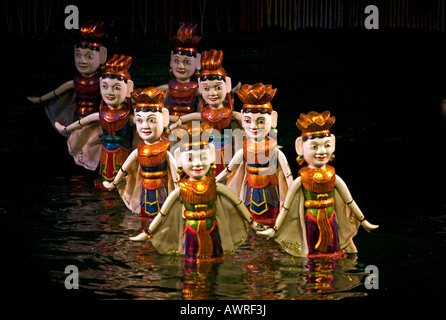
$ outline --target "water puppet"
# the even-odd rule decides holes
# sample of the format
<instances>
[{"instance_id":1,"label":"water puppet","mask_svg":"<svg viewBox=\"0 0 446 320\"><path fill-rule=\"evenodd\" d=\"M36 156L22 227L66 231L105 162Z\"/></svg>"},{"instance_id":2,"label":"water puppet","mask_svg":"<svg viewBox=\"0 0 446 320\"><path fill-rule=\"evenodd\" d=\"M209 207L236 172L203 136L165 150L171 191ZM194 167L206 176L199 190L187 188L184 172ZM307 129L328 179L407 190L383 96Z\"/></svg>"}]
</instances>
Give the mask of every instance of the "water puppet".
<instances>
[{"instance_id":1,"label":"water puppet","mask_svg":"<svg viewBox=\"0 0 446 320\"><path fill-rule=\"evenodd\" d=\"M335 117L331 116L329 110L322 113L312 111L307 114L301 114L295 125L302 131L301 136L296 139L295 144L299 165L305 161L309 164L299 170L299 175L290 187L274 227L257 233L273 238L290 254L298 256L306 256L337 255L345 253L356 253L357 249L353 242L353 238L357 233L359 225L369 232L379 227L368 222L352 197L344 181L335 173L335 169L327 163L333 158L336 140L330 129L335 121Z\"/></svg>"},{"instance_id":2,"label":"water puppet","mask_svg":"<svg viewBox=\"0 0 446 320\"><path fill-rule=\"evenodd\" d=\"M227 185L235 193L243 200L255 221L270 226L274 224L280 208L280 204L284 199L289 187L293 180L292 174L285 156L279 148L276 140L270 133L277 125L278 113L274 111L270 102L276 93L277 89L272 89L272 85L265 85L258 83L253 85L244 84L237 93L244 104L241 111L242 123L246 137L243 143L243 148L236 153L229 164L217 177L217 181L221 181L234 171L235 173Z\"/></svg>"}]
</instances>

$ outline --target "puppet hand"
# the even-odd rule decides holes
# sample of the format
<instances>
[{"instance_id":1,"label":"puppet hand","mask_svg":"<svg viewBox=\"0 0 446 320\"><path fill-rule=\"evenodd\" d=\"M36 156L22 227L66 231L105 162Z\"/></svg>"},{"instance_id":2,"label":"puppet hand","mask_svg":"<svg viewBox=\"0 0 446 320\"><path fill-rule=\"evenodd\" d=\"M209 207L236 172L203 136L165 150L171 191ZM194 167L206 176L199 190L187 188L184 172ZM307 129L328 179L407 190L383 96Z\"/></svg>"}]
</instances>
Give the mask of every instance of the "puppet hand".
<instances>
[{"instance_id":1,"label":"puppet hand","mask_svg":"<svg viewBox=\"0 0 446 320\"><path fill-rule=\"evenodd\" d=\"M41 102L41 98L39 97L27 97L28 100L33 103L36 104Z\"/></svg>"},{"instance_id":2,"label":"puppet hand","mask_svg":"<svg viewBox=\"0 0 446 320\"><path fill-rule=\"evenodd\" d=\"M110 191L114 189L115 187L115 185L114 184L107 181L103 181L103 183L104 187Z\"/></svg>"},{"instance_id":3,"label":"puppet hand","mask_svg":"<svg viewBox=\"0 0 446 320\"><path fill-rule=\"evenodd\" d=\"M241 82L238 82L238 84L236 86L232 88L231 92L234 93L235 93L240 90L241 86Z\"/></svg>"},{"instance_id":4,"label":"puppet hand","mask_svg":"<svg viewBox=\"0 0 446 320\"><path fill-rule=\"evenodd\" d=\"M257 234L267 237L267 239L269 239L275 236L276 231L272 228L268 228L268 229L261 231L257 231Z\"/></svg>"},{"instance_id":5,"label":"puppet hand","mask_svg":"<svg viewBox=\"0 0 446 320\"><path fill-rule=\"evenodd\" d=\"M145 232L143 232L138 235L133 237L129 237L129 240L132 241L140 242L147 241L149 239L149 235Z\"/></svg>"},{"instance_id":6,"label":"puppet hand","mask_svg":"<svg viewBox=\"0 0 446 320\"><path fill-rule=\"evenodd\" d=\"M67 128L58 122L54 122L56 123L54 125L57 130L61 133L65 133L67 132Z\"/></svg>"},{"instance_id":7,"label":"puppet hand","mask_svg":"<svg viewBox=\"0 0 446 320\"><path fill-rule=\"evenodd\" d=\"M254 230L259 231L266 230L267 228L267 227L257 222L253 221L252 224L251 224Z\"/></svg>"},{"instance_id":8,"label":"puppet hand","mask_svg":"<svg viewBox=\"0 0 446 320\"><path fill-rule=\"evenodd\" d=\"M373 230L379 227L379 225L376 225L372 224L366 220L363 220L361 223L361 225L366 231L370 233Z\"/></svg>"}]
</instances>

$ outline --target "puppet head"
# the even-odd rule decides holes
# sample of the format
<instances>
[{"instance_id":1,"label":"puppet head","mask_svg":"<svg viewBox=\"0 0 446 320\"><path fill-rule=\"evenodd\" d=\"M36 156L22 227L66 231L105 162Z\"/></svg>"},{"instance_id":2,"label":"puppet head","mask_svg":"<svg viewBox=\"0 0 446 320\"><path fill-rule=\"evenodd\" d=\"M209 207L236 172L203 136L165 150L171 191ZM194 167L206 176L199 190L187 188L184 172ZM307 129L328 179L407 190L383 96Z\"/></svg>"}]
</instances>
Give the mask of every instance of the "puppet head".
<instances>
[{"instance_id":1,"label":"puppet head","mask_svg":"<svg viewBox=\"0 0 446 320\"><path fill-rule=\"evenodd\" d=\"M178 168L181 170L193 180L202 180L215 165L215 146L209 142L209 136L212 131L211 127L205 123L199 124L195 121L191 121L184 126L179 135L180 139L179 146L174 153Z\"/></svg>"},{"instance_id":2,"label":"puppet head","mask_svg":"<svg viewBox=\"0 0 446 320\"><path fill-rule=\"evenodd\" d=\"M272 128L276 128L278 116L277 112L273 110L270 102L278 89L272 89L272 85L264 85L260 83L252 85L244 84L237 93L243 104L241 113L242 115L242 125L249 139L254 141L263 141L268 135Z\"/></svg>"},{"instance_id":3,"label":"puppet head","mask_svg":"<svg viewBox=\"0 0 446 320\"><path fill-rule=\"evenodd\" d=\"M164 108L163 101L167 93L166 91L159 90L154 87L148 87L143 89L139 87L132 92L132 97L136 104L134 111L134 119L139 136L145 141L151 143L158 141L163 133L165 127L167 127L169 123L169 112L167 108Z\"/></svg>"},{"instance_id":4,"label":"puppet head","mask_svg":"<svg viewBox=\"0 0 446 320\"><path fill-rule=\"evenodd\" d=\"M297 160L300 165L305 160L311 168L324 168L327 163L333 158L333 154L335 150L335 136L329 132L335 121L335 117L331 116L329 111L325 111L320 114L317 112L312 111L307 114L301 114L299 119L297 120L296 125L302 132L301 136L296 139L295 146L298 156Z\"/></svg>"},{"instance_id":5,"label":"puppet head","mask_svg":"<svg viewBox=\"0 0 446 320\"><path fill-rule=\"evenodd\" d=\"M103 42L106 36L104 29L104 22L94 22L90 20L81 27L77 33L77 37L78 39L75 45L74 51L75 55L75 65L78 72L85 76L90 76L96 73L101 64L105 64L107 57L107 49L103 46Z\"/></svg>"},{"instance_id":6,"label":"puppet head","mask_svg":"<svg viewBox=\"0 0 446 320\"><path fill-rule=\"evenodd\" d=\"M225 97L232 107L232 101L230 95L232 85L231 84L231 78L227 76L225 69L222 67L223 55L223 51L213 49L203 52L201 56L201 73L198 81L199 85L199 89L204 101L210 106L216 108L220 107L225 99Z\"/></svg>"},{"instance_id":7,"label":"puppet head","mask_svg":"<svg viewBox=\"0 0 446 320\"><path fill-rule=\"evenodd\" d=\"M104 71L100 79L100 88L102 97L105 103L111 107L118 108L125 100L127 98L131 97L131 94L134 88L134 84L129 74L128 69L132 63L132 57L128 56L115 54L106 62Z\"/></svg>"},{"instance_id":8,"label":"puppet head","mask_svg":"<svg viewBox=\"0 0 446 320\"><path fill-rule=\"evenodd\" d=\"M182 23L179 29L176 36L171 36L170 39L174 47L174 48L171 52L171 57L170 66L174 77L181 82L187 82L200 68L201 60L201 56L197 51L196 47L201 40L201 37L196 35L197 25Z\"/></svg>"}]
</instances>

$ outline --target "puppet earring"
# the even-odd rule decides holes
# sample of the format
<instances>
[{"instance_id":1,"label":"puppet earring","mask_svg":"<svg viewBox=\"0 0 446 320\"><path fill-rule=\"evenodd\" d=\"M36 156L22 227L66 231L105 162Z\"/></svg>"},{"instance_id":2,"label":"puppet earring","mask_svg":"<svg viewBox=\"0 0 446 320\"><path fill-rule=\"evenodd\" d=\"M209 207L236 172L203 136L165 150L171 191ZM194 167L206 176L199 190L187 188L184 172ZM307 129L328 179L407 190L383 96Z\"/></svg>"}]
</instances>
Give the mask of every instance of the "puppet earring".
<instances>
[{"instance_id":1,"label":"puppet earring","mask_svg":"<svg viewBox=\"0 0 446 320\"><path fill-rule=\"evenodd\" d=\"M335 156L336 155L332 154L329 161L332 162L335 158Z\"/></svg>"},{"instance_id":2,"label":"puppet earring","mask_svg":"<svg viewBox=\"0 0 446 320\"><path fill-rule=\"evenodd\" d=\"M216 163L212 163L210 166L209 170L211 173L215 173L216 167Z\"/></svg>"},{"instance_id":3,"label":"puppet earring","mask_svg":"<svg viewBox=\"0 0 446 320\"><path fill-rule=\"evenodd\" d=\"M304 159L303 155L299 155L296 159L297 163L300 165L302 165L304 161Z\"/></svg>"}]
</instances>

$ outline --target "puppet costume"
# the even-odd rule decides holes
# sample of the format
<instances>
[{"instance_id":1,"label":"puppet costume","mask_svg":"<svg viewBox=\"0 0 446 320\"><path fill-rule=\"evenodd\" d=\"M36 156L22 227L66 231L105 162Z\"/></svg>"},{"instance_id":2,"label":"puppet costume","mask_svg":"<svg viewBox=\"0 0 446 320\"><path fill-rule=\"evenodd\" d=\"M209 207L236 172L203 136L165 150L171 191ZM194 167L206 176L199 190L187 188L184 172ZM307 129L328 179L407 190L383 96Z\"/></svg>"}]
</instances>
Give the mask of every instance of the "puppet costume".
<instances>
[{"instance_id":1,"label":"puppet costume","mask_svg":"<svg viewBox=\"0 0 446 320\"><path fill-rule=\"evenodd\" d=\"M100 173L101 181L113 181L117 173L128 156L131 151L131 145L132 127L130 124L131 107L127 104L119 109L112 108L102 103L99 114L100 122L104 134L98 137L103 141L102 146L100 164Z\"/></svg>"},{"instance_id":2,"label":"puppet costume","mask_svg":"<svg viewBox=\"0 0 446 320\"><path fill-rule=\"evenodd\" d=\"M225 159L225 151L227 148L231 148L229 155L234 155L233 137L224 133L225 129L232 130L233 114L233 102L230 92L226 92L225 99L216 109L205 103L204 99L202 100L201 109L201 120L219 133L210 137L210 142L215 145L216 157L216 168L214 174L216 177L229 163L231 158ZM230 79L222 65L223 55L223 51L212 49L211 50L202 52L202 67L200 77L201 82L204 83L209 80L215 80L224 82L227 86L227 80L230 84Z\"/></svg>"},{"instance_id":3,"label":"puppet costume","mask_svg":"<svg viewBox=\"0 0 446 320\"><path fill-rule=\"evenodd\" d=\"M178 254L190 258L206 259L219 257L225 254L233 253L237 247L247 239L248 231L247 221L251 220L249 213L238 198L223 184L217 183L214 176L205 172L191 179L188 165L183 171L187 174L180 180L179 185L167 198L160 213L151 224L147 233L149 233L154 223L156 230L151 235L151 241L157 251L163 254ZM214 147L207 141L193 142L192 135L201 134L206 125L186 132L189 136L189 141L183 143L175 152L175 157L179 163L179 168L183 164L181 159L184 154L198 153L200 159L203 152L206 156L202 162L209 168L213 162Z\"/></svg>"},{"instance_id":4,"label":"puppet costume","mask_svg":"<svg viewBox=\"0 0 446 320\"><path fill-rule=\"evenodd\" d=\"M224 195L218 192L218 185L215 181L215 176L207 175L204 181L191 181L187 176L181 180L179 190L182 200L176 200L169 213L165 216L162 224L151 237L151 241L157 251L163 254L177 254L189 257L216 257L225 254L230 254L248 238L248 225L238 212L233 203Z\"/></svg>"},{"instance_id":5,"label":"puppet costume","mask_svg":"<svg viewBox=\"0 0 446 320\"><path fill-rule=\"evenodd\" d=\"M289 254L300 256L331 256L341 254L358 252L353 242L353 238L357 233L360 222L348 205L354 201L352 200L347 204L338 190L343 183L342 179L336 175L334 167L324 163L323 167L317 168L306 166L299 170L302 187L298 189L296 194L292 196L286 216L277 231L275 239ZM302 114L296 125L302 132L302 140L331 137L330 129L336 119L327 111L321 114L312 111L307 115ZM338 179L340 186L337 186Z\"/></svg>"},{"instance_id":6,"label":"puppet costume","mask_svg":"<svg viewBox=\"0 0 446 320\"><path fill-rule=\"evenodd\" d=\"M185 225L183 233L184 253L185 257L217 257L223 254L218 227L217 221L215 216L216 212L215 204L216 198L216 186L215 177L208 175L201 181L195 181L188 179L182 179L180 182L180 189L184 207Z\"/></svg>"},{"instance_id":7,"label":"puppet costume","mask_svg":"<svg viewBox=\"0 0 446 320\"><path fill-rule=\"evenodd\" d=\"M220 135L212 135L210 138L210 143L214 144L215 148L216 156L216 164L215 175L217 175L225 169L231 159L225 159L224 154L226 148L232 148L232 136L224 135L224 129L231 129L232 114L233 108L231 102L230 106L224 106L219 109L214 109L208 106L202 107L201 110L202 121L207 124L220 133ZM233 154L233 149L230 153Z\"/></svg>"},{"instance_id":8,"label":"puppet costume","mask_svg":"<svg viewBox=\"0 0 446 320\"><path fill-rule=\"evenodd\" d=\"M167 161L166 159L168 150L170 149L170 141L162 140L154 145L149 145L142 141L138 144L138 161L140 166L141 186L141 216L148 216L152 219L158 213L168 194L168 182Z\"/></svg>"},{"instance_id":9,"label":"puppet costume","mask_svg":"<svg viewBox=\"0 0 446 320\"><path fill-rule=\"evenodd\" d=\"M99 174L101 182L105 181L112 182L131 151L132 147L133 128L130 122L130 117L132 113L132 109L129 98L125 98L120 107L112 107L102 101L98 114L98 121L85 125L81 125L81 128L71 133L67 142L69 152L73 157L77 164L93 171L99 166ZM107 77L115 77L127 82L131 80L128 70L132 62L132 57L123 55L115 55L107 61L102 78Z\"/></svg>"},{"instance_id":10,"label":"puppet costume","mask_svg":"<svg viewBox=\"0 0 446 320\"><path fill-rule=\"evenodd\" d=\"M169 88L169 94L165 103L168 108L171 115L178 116L182 116L194 112L196 108L197 100L196 95L196 91L198 84L195 80L191 79L189 82L185 83L180 82L175 79L171 79L168 84Z\"/></svg>"},{"instance_id":11,"label":"puppet costume","mask_svg":"<svg viewBox=\"0 0 446 320\"><path fill-rule=\"evenodd\" d=\"M288 184L287 177L293 178L285 157L279 149L277 145L277 141L267 134L261 141L254 140L248 137L243 143L243 149L237 152L243 152L243 159L241 164L229 182L227 186L242 198L251 213L254 220L261 224L270 226L274 224L280 209L280 203L282 203L288 190ZM243 105L243 114L256 113L272 115L273 111L270 101L274 96L277 89L272 89L272 85L264 85L260 83L253 85L243 85L237 93L244 104ZM236 155L233 160L238 156Z\"/></svg>"},{"instance_id":12,"label":"puppet costume","mask_svg":"<svg viewBox=\"0 0 446 320\"><path fill-rule=\"evenodd\" d=\"M274 222L279 212L279 193L278 188L279 182L276 173L277 165L277 156L275 152L276 142L272 139L267 139L262 143L256 143L246 139L243 144L244 161L246 162L246 175L244 183L245 187L243 199L247 207L256 221L263 224L270 224Z\"/></svg>"},{"instance_id":13,"label":"puppet costume","mask_svg":"<svg viewBox=\"0 0 446 320\"><path fill-rule=\"evenodd\" d=\"M186 81L179 81L174 77L168 82L168 93L164 101L165 108L168 108L170 115L181 116L195 112L197 108L198 98L196 92L198 85L194 74ZM201 37L196 34L197 25L187 24L182 24L177 32L177 35L171 37L170 39L174 47L172 52L179 55L197 58L198 55L196 47L201 40ZM172 77L174 72L170 70Z\"/></svg>"},{"instance_id":14,"label":"puppet costume","mask_svg":"<svg viewBox=\"0 0 446 320\"><path fill-rule=\"evenodd\" d=\"M99 111L100 106L102 99L100 91L99 80L101 73L101 66L93 76L85 76L80 73L75 74L73 81L74 89L67 91L51 100L49 104L45 107L45 111L52 124L56 122L66 126L86 116ZM77 35L78 39L75 47L86 48L97 51L101 47L106 36L103 22L97 23L89 21L81 27ZM68 138L68 133L61 133Z\"/></svg>"},{"instance_id":15,"label":"puppet costume","mask_svg":"<svg viewBox=\"0 0 446 320\"><path fill-rule=\"evenodd\" d=\"M164 202L168 195L174 188L174 184L172 170L170 164L175 162L169 151L171 146L169 141L159 137L152 143L148 143L144 140L140 141L137 146L137 159L127 170L126 175L125 182L118 185L118 190L122 199L128 208L134 213L147 218L150 223L159 212ZM153 87L149 87L144 89L136 88L132 94L132 98L136 102L135 113L143 112L161 112L165 109L163 103L166 93Z\"/></svg>"}]
</instances>

